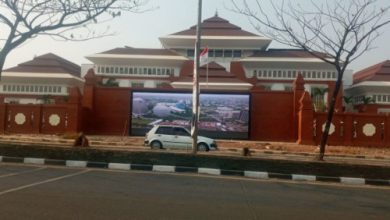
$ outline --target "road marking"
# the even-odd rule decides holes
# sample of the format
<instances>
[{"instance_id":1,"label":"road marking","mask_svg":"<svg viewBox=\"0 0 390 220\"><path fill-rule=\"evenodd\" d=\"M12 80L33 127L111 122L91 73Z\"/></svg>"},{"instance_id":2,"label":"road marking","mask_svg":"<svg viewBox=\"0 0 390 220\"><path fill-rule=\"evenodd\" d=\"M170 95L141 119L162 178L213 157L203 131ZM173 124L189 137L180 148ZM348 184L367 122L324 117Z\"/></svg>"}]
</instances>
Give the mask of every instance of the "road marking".
<instances>
[{"instance_id":1,"label":"road marking","mask_svg":"<svg viewBox=\"0 0 390 220\"><path fill-rule=\"evenodd\" d=\"M66 175L54 178L48 179L43 181L37 182L30 184L14 188L13 188L3 191L0 192L0 196L4 195L5 194L21 190L32 187L39 185L56 181L67 178L79 175L85 173L89 172L90 170L86 169L88 170L83 170L78 172Z\"/></svg>"},{"instance_id":2,"label":"road marking","mask_svg":"<svg viewBox=\"0 0 390 220\"><path fill-rule=\"evenodd\" d=\"M47 169L46 167L41 167L31 170L19 172L6 174L2 175L0 175L0 178L8 177L13 176L24 174L36 172L40 170Z\"/></svg>"}]
</instances>

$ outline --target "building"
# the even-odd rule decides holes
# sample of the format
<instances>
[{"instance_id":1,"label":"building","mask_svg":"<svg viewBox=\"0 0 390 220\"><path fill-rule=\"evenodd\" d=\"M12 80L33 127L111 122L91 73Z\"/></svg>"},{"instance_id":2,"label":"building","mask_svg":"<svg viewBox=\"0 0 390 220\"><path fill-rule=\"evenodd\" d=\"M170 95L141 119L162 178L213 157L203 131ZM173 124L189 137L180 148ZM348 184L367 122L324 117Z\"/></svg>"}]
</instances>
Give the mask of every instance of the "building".
<instances>
[{"instance_id":1,"label":"building","mask_svg":"<svg viewBox=\"0 0 390 220\"><path fill-rule=\"evenodd\" d=\"M15 67L4 70L1 77L0 88L0 99L3 103L26 104L37 104L67 102L70 87L78 87L82 92L84 83L84 79L80 78L80 66L79 66L52 53L49 53L44 55L35 57L33 60L22 63Z\"/></svg>"},{"instance_id":2,"label":"building","mask_svg":"<svg viewBox=\"0 0 390 220\"><path fill-rule=\"evenodd\" d=\"M346 96L351 100L350 104L354 106L356 111L364 112L369 113L390 113L390 59L366 68L357 72L353 76L353 85L345 91Z\"/></svg>"},{"instance_id":3,"label":"building","mask_svg":"<svg viewBox=\"0 0 390 220\"><path fill-rule=\"evenodd\" d=\"M202 48L208 47L210 65L201 67L200 78L200 88L208 90L222 90L248 91L252 89L258 89L276 91L291 91L293 81L300 72L306 81L305 88L310 94L316 87L327 91L318 99L328 103L327 93L333 91L337 77L337 73L334 67L302 50L292 49L274 49L268 48L273 39L248 32L216 15L202 21ZM97 75L103 77L103 82L115 80L120 87L137 88L160 88L165 87L177 89L192 89L193 62L196 33L196 26L159 38L164 49L152 49L124 47L86 56L94 65L94 70ZM341 98L336 106L341 107Z\"/></svg>"}]
</instances>

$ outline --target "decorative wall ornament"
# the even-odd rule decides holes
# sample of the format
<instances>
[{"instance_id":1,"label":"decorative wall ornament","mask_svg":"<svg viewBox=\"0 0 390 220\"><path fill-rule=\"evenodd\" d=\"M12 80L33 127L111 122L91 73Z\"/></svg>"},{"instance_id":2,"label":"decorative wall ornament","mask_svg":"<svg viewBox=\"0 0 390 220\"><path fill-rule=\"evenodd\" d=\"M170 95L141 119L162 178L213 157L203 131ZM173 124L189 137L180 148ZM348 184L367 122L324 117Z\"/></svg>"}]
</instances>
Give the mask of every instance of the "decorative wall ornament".
<instances>
[{"instance_id":1,"label":"decorative wall ornament","mask_svg":"<svg viewBox=\"0 0 390 220\"><path fill-rule=\"evenodd\" d=\"M19 125L23 125L26 121L26 116L22 113L17 113L14 118L15 123Z\"/></svg>"},{"instance_id":2,"label":"decorative wall ornament","mask_svg":"<svg viewBox=\"0 0 390 220\"><path fill-rule=\"evenodd\" d=\"M363 133L367 136L373 136L376 132L376 128L373 124L369 123L368 123L364 125L362 131L363 129Z\"/></svg>"},{"instance_id":3,"label":"decorative wall ornament","mask_svg":"<svg viewBox=\"0 0 390 220\"><path fill-rule=\"evenodd\" d=\"M332 135L335 131L335 126L332 122L330 125L329 131L329 135ZM325 122L322 126L322 132L324 132L326 123Z\"/></svg>"},{"instance_id":4,"label":"decorative wall ornament","mask_svg":"<svg viewBox=\"0 0 390 220\"><path fill-rule=\"evenodd\" d=\"M58 126L61 120L58 114L51 114L49 117L49 124L52 126Z\"/></svg>"}]
</instances>

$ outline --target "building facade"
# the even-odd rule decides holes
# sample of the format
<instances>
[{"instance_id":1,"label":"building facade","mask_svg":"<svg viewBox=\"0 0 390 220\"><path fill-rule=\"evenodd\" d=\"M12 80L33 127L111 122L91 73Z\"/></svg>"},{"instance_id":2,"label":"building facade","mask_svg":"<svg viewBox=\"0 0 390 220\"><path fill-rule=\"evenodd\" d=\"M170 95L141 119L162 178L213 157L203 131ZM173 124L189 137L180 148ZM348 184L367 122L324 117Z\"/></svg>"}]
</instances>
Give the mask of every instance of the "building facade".
<instances>
[{"instance_id":1,"label":"building facade","mask_svg":"<svg viewBox=\"0 0 390 220\"><path fill-rule=\"evenodd\" d=\"M337 77L337 73L334 67L304 51L295 49L274 49L268 48L273 39L271 39L248 32L217 15L202 21L202 49L208 47L210 66L203 66L200 75L200 88L210 90L227 90L248 91L252 89L259 89L271 91L291 91L293 81L300 72L306 81L305 87L308 92L313 95L318 102L324 102L325 108L329 100L328 93L333 91ZM196 34L196 25L188 29L158 38L164 49L152 49L125 47L117 48L85 57L92 62L95 73L103 78L103 82L116 83L119 87L134 88L156 88L169 87L175 89L192 89L192 80L194 49ZM341 97L336 107L341 108ZM320 94L315 93L319 90L325 91Z\"/></svg>"},{"instance_id":2,"label":"building facade","mask_svg":"<svg viewBox=\"0 0 390 220\"><path fill-rule=\"evenodd\" d=\"M83 90L84 80L80 76L80 66L79 66L52 53L49 53L44 55L35 57L33 60L22 63L15 67L4 70L1 77L0 88L0 101L4 103L23 104L33 104L56 103L67 102L69 94L70 88L75 87L79 88L81 92Z\"/></svg>"}]
</instances>

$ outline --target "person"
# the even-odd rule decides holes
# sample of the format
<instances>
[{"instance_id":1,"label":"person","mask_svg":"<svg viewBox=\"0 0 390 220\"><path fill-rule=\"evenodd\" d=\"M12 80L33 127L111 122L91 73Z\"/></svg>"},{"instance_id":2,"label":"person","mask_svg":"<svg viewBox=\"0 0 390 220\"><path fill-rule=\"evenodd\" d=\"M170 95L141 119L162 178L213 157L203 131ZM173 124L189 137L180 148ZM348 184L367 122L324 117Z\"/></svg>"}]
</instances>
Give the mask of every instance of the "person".
<instances>
[{"instance_id":1,"label":"person","mask_svg":"<svg viewBox=\"0 0 390 220\"><path fill-rule=\"evenodd\" d=\"M73 145L75 147L89 147L89 142L86 136L85 136L83 132L80 132L76 138Z\"/></svg>"}]
</instances>

